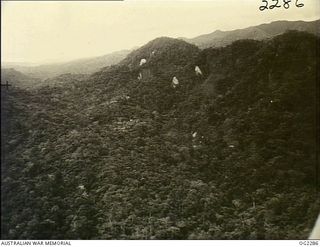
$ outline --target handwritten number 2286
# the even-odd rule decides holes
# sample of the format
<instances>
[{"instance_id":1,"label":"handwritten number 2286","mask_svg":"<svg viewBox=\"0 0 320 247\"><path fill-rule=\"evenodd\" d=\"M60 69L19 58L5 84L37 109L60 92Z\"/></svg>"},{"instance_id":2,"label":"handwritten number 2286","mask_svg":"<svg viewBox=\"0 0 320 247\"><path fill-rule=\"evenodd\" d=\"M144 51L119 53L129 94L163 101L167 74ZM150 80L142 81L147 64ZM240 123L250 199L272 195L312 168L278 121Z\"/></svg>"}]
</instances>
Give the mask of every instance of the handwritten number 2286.
<instances>
[{"instance_id":1,"label":"handwritten number 2286","mask_svg":"<svg viewBox=\"0 0 320 247\"><path fill-rule=\"evenodd\" d=\"M266 9L280 8L282 6L280 5L279 4L279 0L272 0L273 4L272 3L269 7L269 3L268 0L262 0L262 3L266 4L261 6L258 8L262 11ZM288 4L292 1L291 0L282 0L283 2L283 6L286 10L287 9L291 6ZM295 0L295 6L301 8L299 7L303 7L305 5L302 3L298 3L299 0Z\"/></svg>"}]
</instances>

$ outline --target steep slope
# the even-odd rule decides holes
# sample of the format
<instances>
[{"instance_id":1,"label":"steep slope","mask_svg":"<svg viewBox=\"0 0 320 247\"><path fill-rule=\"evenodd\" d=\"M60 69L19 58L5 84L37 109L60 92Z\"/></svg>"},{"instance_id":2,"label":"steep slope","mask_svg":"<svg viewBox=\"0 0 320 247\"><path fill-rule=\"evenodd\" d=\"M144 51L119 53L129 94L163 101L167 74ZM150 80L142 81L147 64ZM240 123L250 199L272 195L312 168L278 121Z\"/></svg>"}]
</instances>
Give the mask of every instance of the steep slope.
<instances>
[{"instance_id":1,"label":"steep slope","mask_svg":"<svg viewBox=\"0 0 320 247\"><path fill-rule=\"evenodd\" d=\"M8 92L5 108L8 115L5 139L7 157L2 172L2 239L32 238L57 239L296 239L306 239L319 211L319 198L316 193L315 172L317 147L315 137L320 127L314 120L319 113L317 91L319 79L317 71L319 64L319 38L308 33L290 32L265 42L250 40L238 41L226 47L200 51L195 47L182 41L165 38L156 39L130 54L121 64L106 68L94 74L86 81L54 88L43 88L33 93L17 89ZM195 73L195 65L201 69L202 75ZM172 82L173 75L179 80L179 85Z\"/></svg>"},{"instance_id":2,"label":"steep slope","mask_svg":"<svg viewBox=\"0 0 320 247\"><path fill-rule=\"evenodd\" d=\"M194 68L191 62L196 58L199 53L199 49L195 46L180 40L164 37L153 40L130 54L116 66L107 68L92 75L91 80L97 83L104 83L108 89L105 90L113 94L119 94L121 90L123 95L130 93L131 98L142 106L151 108L158 111L168 110L172 106L173 102L180 98L179 93L172 89L172 83L173 77L177 77L181 82L180 88L187 90L187 88L192 86L193 82L187 79L189 76L195 78L194 72ZM147 61L144 64L140 65L141 60Z\"/></svg>"},{"instance_id":3,"label":"steep slope","mask_svg":"<svg viewBox=\"0 0 320 247\"><path fill-rule=\"evenodd\" d=\"M236 30L228 31L221 31L219 30L209 34L205 34L191 39L183 39L188 42L196 45L201 48L215 47L219 47L228 45L237 40L244 39L264 40L281 34L289 30L305 31L319 36L320 32L319 26L320 24L320 19L315 21L308 22L300 21L278 21L272 22L268 24L263 24L256 26Z\"/></svg>"}]
</instances>

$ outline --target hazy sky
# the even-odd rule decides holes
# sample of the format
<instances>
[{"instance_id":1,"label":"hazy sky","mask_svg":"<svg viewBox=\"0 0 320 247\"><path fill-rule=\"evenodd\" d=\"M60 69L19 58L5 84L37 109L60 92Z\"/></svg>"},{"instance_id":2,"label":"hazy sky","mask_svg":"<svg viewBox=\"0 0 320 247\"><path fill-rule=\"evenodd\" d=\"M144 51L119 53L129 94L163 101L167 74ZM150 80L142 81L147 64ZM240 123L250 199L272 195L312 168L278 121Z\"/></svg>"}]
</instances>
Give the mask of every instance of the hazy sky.
<instances>
[{"instance_id":1,"label":"hazy sky","mask_svg":"<svg viewBox=\"0 0 320 247\"><path fill-rule=\"evenodd\" d=\"M74 1L62 2L42 1L44 2L29 1L1 2L1 41L2 61L9 62L27 62L36 63L65 61L79 58L103 55L115 51L141 45L159 36L182 37L192 37L217 30L229 30L251 26L278 20L314 20L320 18L320 0L298 0L306 5L302 8L296 8L293 0L289 9L280 8L261 12L257 9L261 4L262 0L222 0L200 1L186 1L180 0L172 1L140 1L127 0L119 2L98 1L94 2L86 1L78 2Z\"/></svg>"}]
</instances>

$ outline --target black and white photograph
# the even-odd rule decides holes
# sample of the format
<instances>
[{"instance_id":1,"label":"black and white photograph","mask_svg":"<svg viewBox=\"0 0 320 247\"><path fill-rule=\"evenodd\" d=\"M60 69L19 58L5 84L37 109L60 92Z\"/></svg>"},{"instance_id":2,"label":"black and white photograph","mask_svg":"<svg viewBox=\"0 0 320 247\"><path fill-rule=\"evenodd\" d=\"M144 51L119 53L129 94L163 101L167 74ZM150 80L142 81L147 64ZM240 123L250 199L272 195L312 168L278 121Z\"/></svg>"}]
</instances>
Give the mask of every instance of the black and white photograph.
<instances>
[{"instance_id":1,"label":"black and white photograph","mask_svg":"<svg viewBox=\"0 0 320 247\"><path fill-rule=\"evenodd\" d=\"M67 240L300 240L300 245L320 245L320 181L319 150L320 0L188 0L46 1L1 1L1 246L7 240L51 240L45 245L68 245Z\"/></svg>"}]
</instances>

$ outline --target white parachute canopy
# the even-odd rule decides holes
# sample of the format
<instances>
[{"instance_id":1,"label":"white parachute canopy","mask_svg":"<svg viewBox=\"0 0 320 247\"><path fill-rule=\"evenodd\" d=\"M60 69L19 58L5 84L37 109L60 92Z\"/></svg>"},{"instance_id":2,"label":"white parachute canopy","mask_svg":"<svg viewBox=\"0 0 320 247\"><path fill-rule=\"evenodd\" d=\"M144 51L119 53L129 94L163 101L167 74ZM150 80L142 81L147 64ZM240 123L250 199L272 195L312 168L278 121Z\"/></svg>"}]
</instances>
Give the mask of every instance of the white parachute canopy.
<instances>
[{"instance_id":1,"label":"white parachute canopy","mask_svg":"<svg viewBox=\"0 0 320 247\"><path fill-rule=\"evenodd\" d=\"M195 66L195 69L196 75L202 75L202 71L200 70L199 66Z\"/></svg>"},{"instance_id":2,"label":"white parachute canopy","mask_svg":"<svg viewBox=\"0 0 320 247\"><path fill-rule=\"evenodd\" d=\"M197 136L197 132L194 132L192 135L193 139L194 138Z\"/></svg>"},{"instance_id":3,"label":"white parachute canopy","mask_svg":"<svg viewBox=\"0 0 320 247\"><path fill-rule=\"evenodd\" d=\"M173 77L172 82L174 85L178 85L179 83L178 79L175 77Z\"/></svg>"},{"instance_id":4,"label":"white parachute canopy","mask_svg":"<svg viewBox=\"0 0 320 247\"><path fill-rule=\"evenodd\" d=\"M141 66L147 62L148 61L144 58L140 60L140 66Z\"/></svg>"},{"instance_id":5,"label":"white parachute canopy","mask_svg":"<svg viewBox=\"0 0 320 247\"><path fill-rule=\"evenodd\" d=\"M175 77L173 77L172 82L173 89L174 88L176 88L179 83L178 79Z\"/></svg>"}]
</instances>

